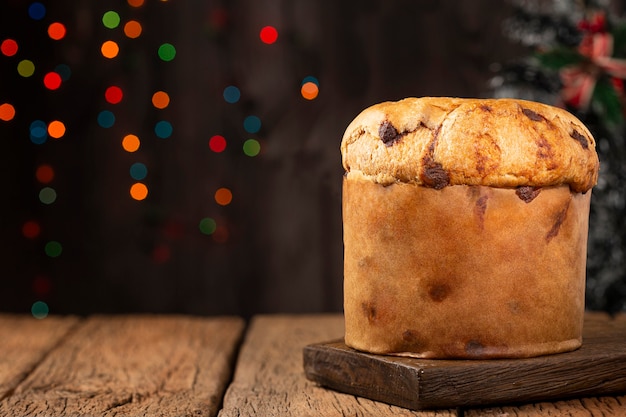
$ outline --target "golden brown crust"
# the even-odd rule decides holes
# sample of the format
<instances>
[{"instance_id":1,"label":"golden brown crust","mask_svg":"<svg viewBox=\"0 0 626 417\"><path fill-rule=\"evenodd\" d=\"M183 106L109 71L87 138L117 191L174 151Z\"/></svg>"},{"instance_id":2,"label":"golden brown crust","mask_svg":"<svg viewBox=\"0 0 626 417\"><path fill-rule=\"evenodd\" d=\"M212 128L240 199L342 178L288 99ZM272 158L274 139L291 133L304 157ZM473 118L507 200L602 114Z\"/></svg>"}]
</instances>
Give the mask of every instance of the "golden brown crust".
<instances>
[{"instance_id":1,"label":"golden brown crust","mask_svg":"<svg viewBox=\"0 0 626 417\"><path fill-rule=\"evenodd\" d=\"M345 256L344 283L345 340L348 345L367 352L434 358L470 358L525 357L571 350L580 347L584 306L585 266L590 194L573 193L566 185L524 191L480 186L455 185L438 190L413 184L400 183L384 186L352 173L344 178L343 211Z\"/></svg>"},{"instance_id":2,"label":"golden brown crust","mask_svg":"<svg viewBox=\"0 0 626 417\"><path fill-rule=\"evenodd\" d=\"M439 189L449 185L482 185L505 188L524 186L554 186L567 183L573 191L586 192L597 182L599 164L593 136L577 118L562 109L534 102L511 99L471 99L424 97L377 104L364 110L346 129L341 146L343 167L349 172L358 171L379 184L412 183Z\"/></svg>"}]
</instances>

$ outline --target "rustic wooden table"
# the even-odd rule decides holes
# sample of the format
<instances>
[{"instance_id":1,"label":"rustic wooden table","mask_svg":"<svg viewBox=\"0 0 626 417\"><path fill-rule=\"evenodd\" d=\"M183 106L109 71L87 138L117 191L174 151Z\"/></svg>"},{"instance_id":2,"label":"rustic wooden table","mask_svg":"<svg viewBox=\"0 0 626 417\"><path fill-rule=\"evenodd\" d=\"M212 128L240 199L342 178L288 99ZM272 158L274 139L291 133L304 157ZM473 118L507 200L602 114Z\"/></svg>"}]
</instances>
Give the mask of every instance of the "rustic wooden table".
<instances>
[{"instance_id":1,"label":"rustic wooden table","mask_svg":"<svg viewBox=\"0 0 626 417\"><path fill-rule=\"evenodd\" d=\"M342 315L267 315L254 317L249 324L236 317L138 316L49 317L40 321L29 316L0 315L0 416L32 416L60 417L79 416L215 416L224 417L247 416L493 416L626 416L626 393L618 395L506 406L428 411L412 411L323 388L306 379L303 370L303 347L312 343L340 338L344 332Z\"/></svg>"}]
</instances>

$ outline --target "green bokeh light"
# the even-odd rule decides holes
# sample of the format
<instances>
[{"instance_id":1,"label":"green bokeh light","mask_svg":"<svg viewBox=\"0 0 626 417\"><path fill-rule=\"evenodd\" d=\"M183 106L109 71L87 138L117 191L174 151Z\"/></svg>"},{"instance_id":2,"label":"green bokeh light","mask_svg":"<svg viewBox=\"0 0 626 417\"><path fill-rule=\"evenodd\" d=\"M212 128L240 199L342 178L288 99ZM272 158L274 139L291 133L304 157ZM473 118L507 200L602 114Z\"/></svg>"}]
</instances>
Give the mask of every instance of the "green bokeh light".
<instances>
[{"instance_id":1,"label":"green bokeh light","mask_svg":"<svg viewBox=\"0 0 626 417\"><path fill-rule=\"evenodd\" d=\"M164 61L172 61L175 57L176 53L176 49L175 48L172 44L168 43L164 43L159 47L158 52L158 56Z\"/></svg>"},{"instance_id":2,"label":"green bokeh light","mask_svg":"<svg viewBox=\"0 0 626 417\"><path fill-rule=\"evenodd\" d=\"M210 235L214 233L216 229L217 225L214 219L208 217L201 219L201 220L199 224L199 228L202 234Z\"/></svg>"},{"instance_id":3,"label":"green bokeh light","mask_svg":"<svg viewBox=\"0 0 626 417\"><path fill-rule=\"evenodd\" d=\"M33 316L37 319L43 319L47 317L49 313L49 309L48 305L44 302L40 301L36 301L32 306L31 308L31 312Z\"/></svg>"},{"instance_id":4,"label":"green bokeh light","mask_svg":"<svg viewBox=\"0 0 626 417\"><path fill-rule=\"evenodd\" d=\"M102 20L104 26L110 29L113 29L117 27L120 23L120 17L118 13L114 11L108 11L103 15Z\"/></svg>"},{"instance_id":5,"label":"green bokeh light","mask_svg":"<svg viewBox=\"0 0 626 417\"><path fill-rule=\"evenodd\" d=\"M57 241L49 241L45 246L45 254L52 258L56 258L60 256L63 250L62 245Z\"/></svg>"},{"instance_id":6,"label":"green bokeh light","mask_svg":"<svg viewBox=\"0 0 626 417\"><path fill-rule=\"evenodd\" d=\"M257 140L253 139L249 139L244 142L243 147L243 152L248 156L252 157L257 156L260 152L260 148L261 150L260 144Z\"/></svg>"}]
</instances>

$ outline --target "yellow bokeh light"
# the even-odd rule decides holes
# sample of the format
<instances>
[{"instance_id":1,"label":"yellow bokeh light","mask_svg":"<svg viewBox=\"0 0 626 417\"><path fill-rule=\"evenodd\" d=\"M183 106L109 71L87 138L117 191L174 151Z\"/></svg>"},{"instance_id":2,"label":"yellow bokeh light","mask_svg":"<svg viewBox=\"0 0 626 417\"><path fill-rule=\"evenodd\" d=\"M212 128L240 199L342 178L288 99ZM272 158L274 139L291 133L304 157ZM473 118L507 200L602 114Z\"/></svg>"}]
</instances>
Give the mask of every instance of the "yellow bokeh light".
<instances>
[{"instance_id":1,"label":"yellow bokeh light","mask_svg":"<svg viewBox=\"0 0 626 417\"><path fill-rule=\"evenodd\" d=\"M50 122L48 126L48 134L52 137L56 139L58 139L62 137L65 133L66 132L66 128L63 122L56 120L51 122Z\"/></svg>"},{"instance_id":2,"label":"yellow bokeh light","mask_svg":"<svg viewBox=\"0 0 626 417\"><path fill-rule=\"evenodd\" d=\"M104 57L109 58L109 59L114 58L118 55L119 51L119 47L117 43L109 40L109 41L104 42L101 47L101 52Z\"/></svg>"},{"instance_id":3,"label":"yellow bokeh light","mask_svg":"<svg viewBox=\"0 0 626 417\"><path fill-rule=\"evenodd\" d=\"M123 138L122 142L122 146L124 150L131 153L136 151L139 149L140 145L140 141L138 137L136 135L132 134L128 134Z\"/></svg>"},{"instance_id":4,"label":"yellow bokeh light","mask_svg":"<svg viewBox=\"0 0 626 417\"><path fill-rule=\"evenodd\" d=\"M214 197L217 204L224 206L230 204L232 200L232 192L227 188L219 188L215 193Z\"/></svg>"},{"instance_id":5,"label":"yellow bokeh light","mask_svg":"<svg viewBox=\"0 0 626 417\"><path fill-rule=\"evenodd\" d=\"M129 20L124 26L124 32L127 37L132 39L137 38L141 35L142 31L142 26L138 21L134 20Z\"/></svg>"},{"instance_id":6,"label":"yellow bokeh light","mask_svg":"<svg viewBox=\"0 0 626 417\"><path fill-rule=\"evenodd\" d=\"M146 185L142 183L138 182L137 182L130 187L130 194L132 198L139 201L143 200L147 197L148 193L148 189Z\"/></svg>"},{"instance_id":7,"label":"yellow bokeh light","mask_svg":"<svg viewBox=\"0 0 626 417\"><path fill-rule=\"evenodd\" d=\"M156 108L163 109L167 107L169 105L170 99L168 94L162 91L158 91L152 95L152 103Z\"/></svg>"}]
</instances>

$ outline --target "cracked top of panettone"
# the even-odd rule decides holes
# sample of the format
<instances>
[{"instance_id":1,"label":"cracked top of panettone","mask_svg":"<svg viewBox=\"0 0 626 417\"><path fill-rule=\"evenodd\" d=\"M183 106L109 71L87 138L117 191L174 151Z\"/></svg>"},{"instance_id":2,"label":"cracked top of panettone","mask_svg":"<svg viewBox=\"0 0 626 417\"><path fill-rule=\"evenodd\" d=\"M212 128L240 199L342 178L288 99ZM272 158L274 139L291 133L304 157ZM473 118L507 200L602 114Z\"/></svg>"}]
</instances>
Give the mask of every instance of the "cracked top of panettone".
<instances>
[{"instance_id":1,"label":"cracked top of panettone","mask_svg":"<svg viewBox=\"0 0 626 417\"><path fill-rule=\"evenodd\" d=\"M503 188L513 188L523 186L541 187L568 184L574 192L586 192L597 183L599 163L592 134L576 117L563 109L535 102L513 99L471 99L436 97L423 97L376 104L362 111L350 124L346 130L341 144L342 162L348 175L361 175L383 185L399 182L417 184L438 189L450 185L482 185Z\"/></svg>"}]
</instances>

